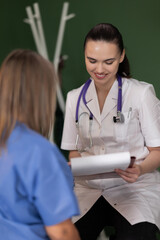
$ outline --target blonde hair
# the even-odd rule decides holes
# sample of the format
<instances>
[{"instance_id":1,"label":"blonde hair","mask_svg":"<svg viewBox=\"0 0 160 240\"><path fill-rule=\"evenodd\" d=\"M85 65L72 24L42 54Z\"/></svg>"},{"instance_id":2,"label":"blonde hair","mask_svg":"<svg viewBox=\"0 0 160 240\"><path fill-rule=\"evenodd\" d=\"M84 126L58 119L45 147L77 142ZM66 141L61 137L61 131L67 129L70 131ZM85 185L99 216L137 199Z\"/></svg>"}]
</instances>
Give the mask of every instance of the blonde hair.
<instances>
[{"instance_id":1,"label":"blonde hair","mask_svg":"<svg viewBox=\"0 0 160 240\"><path fill-rule=\"evenodd\" d=\"M47 138L52 128L54 119L55 103L56 102L55 98L56 94L55 87L56 89L55 82L56 77L54 71L53 64L52 64L37 53L30 50L22 49L18 49L11 52L4 60L0 69L0 146L5 146L6 142L16 123L18 121L25 123L28 127L38 132Z\"/></svg>"}]
</instances>

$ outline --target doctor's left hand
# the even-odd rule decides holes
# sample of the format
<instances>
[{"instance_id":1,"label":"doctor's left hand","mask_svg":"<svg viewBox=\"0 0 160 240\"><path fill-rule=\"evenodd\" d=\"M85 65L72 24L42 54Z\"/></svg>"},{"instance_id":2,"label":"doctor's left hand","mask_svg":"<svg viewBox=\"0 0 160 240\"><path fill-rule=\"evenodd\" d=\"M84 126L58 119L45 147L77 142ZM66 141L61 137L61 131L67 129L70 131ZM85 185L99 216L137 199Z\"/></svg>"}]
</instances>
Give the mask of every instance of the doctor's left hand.
<instances>
[{"instance_id":1,"label":"doctor's left hand","mask_svg":"<svg viewBox=\"0 0 160 240\"><path fill-rule=\"evenodd\" d=\"M125 169L127 170L115 169L115 171L116 173L127 182L132 183L136 182L138 178L141 174L141 169L140 165L135 164L130 168Z\"/></svg>"}]
</instances>

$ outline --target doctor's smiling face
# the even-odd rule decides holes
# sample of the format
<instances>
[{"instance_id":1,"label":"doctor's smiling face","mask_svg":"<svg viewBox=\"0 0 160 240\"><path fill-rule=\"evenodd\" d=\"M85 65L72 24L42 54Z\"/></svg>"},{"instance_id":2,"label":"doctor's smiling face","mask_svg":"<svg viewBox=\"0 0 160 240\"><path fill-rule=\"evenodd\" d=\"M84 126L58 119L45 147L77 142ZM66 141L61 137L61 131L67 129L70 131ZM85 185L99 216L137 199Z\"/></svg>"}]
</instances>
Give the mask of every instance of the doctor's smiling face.
<instances>
[{"instance_id":1,"label":"doctor's smiling face","mask_svg":"<svg viewBox=\"0 0 160 240\"><path fill-rule=\"evenodd\" d=\"M119 65L124 59L125 54L125 50L123 50L121 54L119 48L116 43L112 42L109 42L102 40L95 41L90 39L86 42L85 49L85 60L86 68L89 74L93 79L97 87L104 86L102 87L108 88L110 89L112 85L116 78L116 75L118 71Z\"/></svg>"}]
</instances>

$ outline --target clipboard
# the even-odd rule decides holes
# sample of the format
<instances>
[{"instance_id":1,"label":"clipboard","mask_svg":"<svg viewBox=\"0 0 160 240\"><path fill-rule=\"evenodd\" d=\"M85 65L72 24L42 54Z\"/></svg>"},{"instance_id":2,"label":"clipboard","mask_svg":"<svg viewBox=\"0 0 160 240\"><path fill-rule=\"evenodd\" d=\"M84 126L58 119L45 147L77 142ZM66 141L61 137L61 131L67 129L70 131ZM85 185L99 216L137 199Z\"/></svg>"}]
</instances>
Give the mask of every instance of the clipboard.
<instances>
[{"instance_id":1,"label":"clipboard","mask_svg":"<svg viewBox=\"0 0 160 240\"><path fill-rule=\"evenodd\" d=\"M132 167L134 163L136 158L134 156L130 156L130 152L118 152L120 153L115 153L100 155L95 155L75 158L71 158L71 168L73 175L76 179L84 179L88 180L93 179L98 179L118 177L120 176L114 171L115 168L119 168L123 170L124 170L129 167Z\"/></svg>"}]
</instances>

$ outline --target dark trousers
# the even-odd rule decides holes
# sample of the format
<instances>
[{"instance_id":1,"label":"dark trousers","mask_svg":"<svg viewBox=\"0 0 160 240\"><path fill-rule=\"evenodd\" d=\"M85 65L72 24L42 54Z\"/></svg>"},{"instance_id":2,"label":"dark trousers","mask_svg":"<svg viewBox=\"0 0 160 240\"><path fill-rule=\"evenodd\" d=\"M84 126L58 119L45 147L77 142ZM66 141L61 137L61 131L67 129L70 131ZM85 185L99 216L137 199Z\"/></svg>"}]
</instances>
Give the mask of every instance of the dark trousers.
<instances>
[{"instance_id":1,"label":"dark trousers","mask_svg":"<svg viewBox=\"0 0 160 240\"><path fill-rule=\"evenodd\" d=\"M117 211L105 200L103 196L101 196L92 207L82 218L78 220L75 224L80 234L81 238L81 240L96 240L102 230L107 226L113 226L115 229L115 234L109 238L111 239L109 240L157 240L156 236L159 232L158 228L154 224L146 222L139 223L134 225L132 225Z\"/></svg>"}]
</instances>

